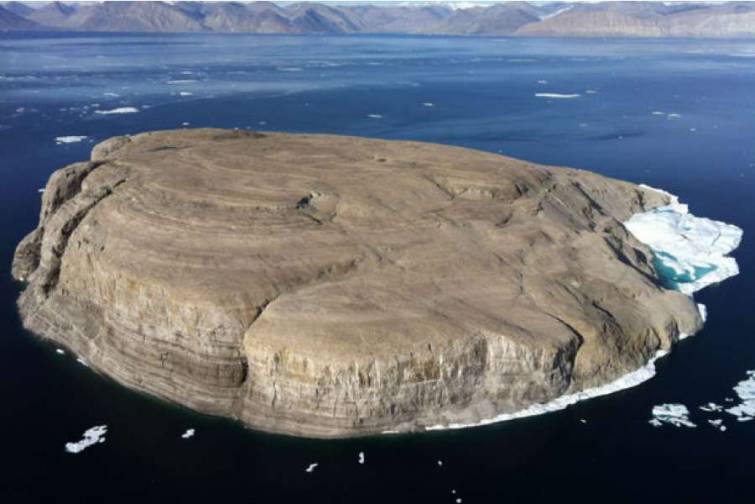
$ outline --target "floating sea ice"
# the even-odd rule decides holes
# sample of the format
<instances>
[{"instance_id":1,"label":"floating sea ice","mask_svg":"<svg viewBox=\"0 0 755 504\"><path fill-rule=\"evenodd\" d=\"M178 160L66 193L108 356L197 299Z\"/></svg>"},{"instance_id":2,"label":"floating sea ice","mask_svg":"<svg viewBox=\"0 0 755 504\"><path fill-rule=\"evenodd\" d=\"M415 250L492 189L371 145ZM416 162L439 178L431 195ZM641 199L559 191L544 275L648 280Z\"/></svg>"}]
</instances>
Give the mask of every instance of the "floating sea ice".
<instances>
[{"instance_id":1,"label":"floating sea ice","mask_svg":"<svg viewBox=\"0 0 755 504\"><path fill-rule=\"evenodd\" d=\"M737 405L731 408L726 409L726 412L737 417L737 421L749 421L755 418L755 371L747 371L748 379L739 382L734 388L741 402Z\"/></svg>"},{"instance_id":2,"label":"floating sea ice","mask_svg":"<svg viewBox=\"0 0 755 504\"><path fill-rule=\"evenodd\" d=\"M571 94L549 93L535 93L536 97L546 98L563 99L568 99L577 98L581 96L580 94Z\"/></svg>"},{"instance_id":3,"label":"floating sea ice","mask_svg":"<svg viewBox=\"0 0 755 504\"><path fill-rule=\"evenodd\" d=\"M652 414L654 418L649 421L652 425L658 427L665 423L667 423L676 427L684 426L692 428L697 427L694 423L690 421L688 417L689 413L688 409L683 404L661 404L663 405L654 406L652 410Z\"/></svg>"},{"instance_id":4,"label":"floating sea ice","mask_svg":"<svg viewBox=\"0 0 755 504\"><path fill-rule=\"evenodd\" d=\"M597 92L596 90L588 89L589 90L585 90L585 94L597 94Z\"/></svg>"},{"instance_id":5,"label":"floating sea ice","mask_svg":"<svg viewBox=\"0 0 755 504\"><path fill-rule=\"evenodd\" d=\"M178 80L171 80L167 81L167 84L173 85L180 84L193 83L197 81L194 79L180 79Z\"/></svg>"},{"instance_id":6,"label":"floating sea ice","mask_svg":"<svg viewBox=\"0 0 755 504\"><path fill-rule=\"evenodd\" d=\"M358 463L360 464L364 464L365 462L365 456L364 452L359 452L358 457Z\"/></svg>"},{"instance_id":7,"label":"floating sea ice","mask_svg":"<svg viewBox=\"0 0 755 504\"><path fill-rule=\"evenodd\" d=\"M194 436L195 432L195 430L194 428L190 428L188 429L180 436L184 439L188 439Z\"/></svg>"},{"instance_id":8,"label":"floating sea ice","mask_svg":"<svg viewBox=\"0 0 755 504\"><path fill-rule=\"evenodd\" d=\"M665 115L665 113L661 111L654 111L653 110L652 115L660 116Z\"/></svg>"},{"instance_id":9,"label":"floating sea ice","mask_svg":"<svg viewBox=\"0 0 755 504\"><path fill-rule=\"evenodd\" d=\"M579 423L586 424L587 424L587 420L583 418L582 417L579 421L581 422Z\"/></svg>"},{"instance_id":10,"label":"floating sea ice","mask_svg":"<svg viewBox=\"0 0 755 504\"><path fill-rule=\"evenodd\" d=\"M701 303L697 304L698 311L700 315L703 322L707 321L707 306Z\"/></svg>"},{"instance_id":11,"label":"floating sea ice","mask_svg":"<svg viewBox=\"0 0 755 504\"><path fill-rule=\"evenodd\" d=\"M633 215L624 225L637 239L647 245L653 250L656 269L669 286L689 295L707 286L738 274L739 270L735 259L726 256L740 245L743 232L736 226L705 218L697 217L689 213L687 205L680 204L677 197L666 193L671 198L671 204ZM659 190L644 186L648 189Z\"/></svg>"},{"instance_id":12,"label":"floating sea ice","mask_svg":"<svg viewBox=\"0 0 755 504\"><path fill-rule=\"evenodd\" d=\"M182 122L182 126L188 126L191 124L188 122Z\"/></svg>"},{"instance_id":13,"label":"floating sea ice","mask_svg":"<svg viewBox=\"0 0 755 504\"><path fill-rule=\"evenodd\" d=\"M710 402L705 405L699 407L700 410L708 412L718 412L723 410L723 407L715 403L711 402Z\"/></svg>"},{"instance_id":14,"label":"floating sea ice","mask_svg":"<svg viewBox=\"0 0 755 504\"><path fill-rule=\"evenodd\" d=\"M54 138L57 145L72 143L78 143L89 137L81 135L83 136L61 136Z\"/></svg>"},{"instance_id":15,"label":"floating sea ice","mask_svg":"<svg viewBox=\"0 0 755 504\"><path fill-rule=\"evenodd\" d=\"M105 443L105 435L107 432L107 425L99 425L91 428L84 432L83 437L80 441L66 443L65 448L68 453L78 453L95 444L101 443Z\"/></svg>"},{"instance_id":16,"label":"floating sea ice","mask_svg":"<svg viewBox=\"0 0 755 504\"><path fill-rule=\"evenodd\" d=\"M723 425L723 420L719 419L710 419L709 418L708 423L714 427L718 428L718 430L723 431L721 432L726 431L727 427Z\"/></svg>"},{"instance_id":17,"label":"floating sea ice","mask_svg":"<svg viewBox=\"0 0 755 504\"><path fill-rule=\"evenodd\" d=\"M546 80L538 80L537 83L540 84L546 84L549 82Z\"/></svg>"},{"instance_id":18,"label":"floating sea ice","mask_svg":"<svg viewBox=\"0 0 755 504\"><path fill-rule=\"evenodd\" d=\"M431 102L425 102L424 101L423 106L428 107L434 107L434 104Z\"/></svg>"},{"instance_id":19,"label":"floating sea ice","mask_svg":"<svg viewBox=\"0 0 755 504\"><path fill-rule=\"evenodd\" d=\"M178 95L183 96L192 96L193 94L194 93L183 91L182 91L178 93L180 94Z\"/></svg>"},{"instance_id":20,"label":"floating sea ice","mask_svg":"<svg viewBox=\"0 0 755 504\"><path fill-rule=\"evenodd\" d=\"M383 117L383 115L379 114L368 114L367 116L374 119L382 119Z\"/></svg>"},{"instance_id":21,"label":"floating sea ice","mask_svg":"<svg viewBox=\"0 0 755 504\"><path fill-rule=\"evenodd\" d=\"M44 193L45 191L45 189L43 188L38 188L38 193Z\"/></svg>"},{"instance_id":22,"label":"floating sea ice","mask_svg":"<svg viewBox=\"0 0 755 504\"><path fill-rule=\"evenodd\" d=\"M667 116L668 119L677 119L682 117L681 114L675 113L671 113L667 114Z\"/></svg>"},{"instance_id":23,"label":"floating sea ice","mask_svg":"<svg viewBox=\"0 0 755 504\"><path fill-rule=\"evenodd\" d=\"M443 462L442 460L438 460L437 463L437 465L440 466L438 467L443 466Z\"/></svg>"},{"instance_id":24,"label":"floating sea ice","mask_svg":"<svg viewBox=\"0 0 755 504\"><path fill-rule=\"evenodd\" d=\"M305 470L305 472L310 473L312 473L314 470L319 464L317 463L311 463Z\"/></svg>"},{"instance_id":25,"label":"floating sea ice","mask_svg":"<svg viewBox=\"0 0 755 504\"><path fill-rule=\"evenodd\" d=\"M87 363L83 358L79 357L78 359L77 357L77 362L86 367L89 367Z\"/></svg>"},{"instance_id":26,"label":"floating sea ice","mask_svg":"<svg viewBox=\"0 0 755 504\"><path fill-rule=\"evenodd\" d=\"M106 110L98 110L94 112L97 114L103 115L118 114L136 113L140 110L134 107L121 107L116 109Z\"/></svg>"},{"instance_id":27,"label":"floating sea ice","mask_svg":"<svg viewBox=\"0 0 755 504\"><path fill-rule=\"evenodd\" d=\"M104 96L113 97L119 97L120 95L116 93L112 92L107 92L103 93Z\"/></svg>"},{"instance_id":28,"label":"floating sea ice","mask_svg":"<svg viewBox=\"0 0 755 504\"><path fill-rule=\"evenodd\" d=\"M57 350L56 348L56 353L60 355L64 355L65 354L64 350L63 350L59 348Z\"/></svg>"}]
</instances>

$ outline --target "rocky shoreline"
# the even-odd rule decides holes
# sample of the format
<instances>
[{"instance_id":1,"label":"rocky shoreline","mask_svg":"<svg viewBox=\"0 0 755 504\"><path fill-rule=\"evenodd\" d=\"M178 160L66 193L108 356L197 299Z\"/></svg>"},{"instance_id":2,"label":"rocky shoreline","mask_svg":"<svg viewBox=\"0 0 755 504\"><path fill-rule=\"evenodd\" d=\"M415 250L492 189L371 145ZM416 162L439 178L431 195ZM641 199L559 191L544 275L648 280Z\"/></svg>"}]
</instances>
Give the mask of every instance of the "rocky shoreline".
<instances>
[{"instance_id":1,"label":"rocky shoreline","mask_svg":"<svg viewBox=\"0 0 755 504\"><path fill-rule=\"evenodd\" d=\"M39 226L18 245L13 265L13 277L28 283L18 302L24 325L33 332L68 348L98 371L127 386L206 413L234 418L255 429L309 437L342 437L474 423L608 383L643 366L659 351L667 351L682 334L695 333L703 322L692 298L661 286L651 252L621 225L633 215L672 203L668 194L575 169L547 167L473 150L429 144L322 135L299 135L199 129L155 132L107 140L93 148L92 159L54 172L44 191Z\"/></svg>"}]
</instances>

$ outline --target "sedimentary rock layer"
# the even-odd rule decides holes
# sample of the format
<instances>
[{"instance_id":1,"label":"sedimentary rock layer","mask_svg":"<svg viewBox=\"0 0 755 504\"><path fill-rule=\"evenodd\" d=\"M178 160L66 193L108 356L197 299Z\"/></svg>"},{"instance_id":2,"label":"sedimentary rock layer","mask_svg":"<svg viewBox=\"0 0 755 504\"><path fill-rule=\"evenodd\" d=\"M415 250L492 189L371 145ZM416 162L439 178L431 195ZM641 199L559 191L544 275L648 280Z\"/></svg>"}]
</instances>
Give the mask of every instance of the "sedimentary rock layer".
<instances>
[{"instance_id":1,"label":"sedimentary rock layer","mask_svg":"<svg viewBox=\"0 0 755 504\"><path fill-rule=\"evenodd\" d=\"M39 226L19 244L13 266L13 276L28 283L18 303L26 328L71 349L96 369L126 385L204 412L236 418L252 428L315 437L355 436L390 430L407 431L450 422L470 423L609 381L644 364L658 349L668 349L681 333L694 333L702 323L690 298L659 286L649 250L631 236L621 224L633 214L668 202L665 195L584 171L543 166L467 149L421 143L344 137L200 129L156 132L110 139L94 147L91 161L73 164L53 173L44 192Z\"/></svg>"}]
</instances>

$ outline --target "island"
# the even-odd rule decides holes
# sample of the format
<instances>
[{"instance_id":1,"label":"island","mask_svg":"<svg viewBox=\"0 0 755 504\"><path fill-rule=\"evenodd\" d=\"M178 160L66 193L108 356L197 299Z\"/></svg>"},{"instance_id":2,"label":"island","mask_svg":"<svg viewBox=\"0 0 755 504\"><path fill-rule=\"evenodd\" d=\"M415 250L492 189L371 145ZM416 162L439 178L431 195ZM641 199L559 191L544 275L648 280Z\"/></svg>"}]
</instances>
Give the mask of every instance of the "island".
<instances>
[{"instance_id":1,"label":"island","mask_svg":"<svg viewBox=\"0 0 755 504\"><path fill-rule=\"evenodd\" d=\"M11 272L26 285L17 304L26 329L73 352L93 369L124 385L204 413L233 418L254 429L307 437L345 437L475 424L614 382L642 367L681 338L702 328L702 313L690 295L663 283L656 254L627 230L624 222L675 202L668 193L572 168L549 167L461 147L341 136L212 129L182 129L111 138L95 146L90 159L55 171L44 189L38 227L18 244Z\"/></svg>"}]
</instances>

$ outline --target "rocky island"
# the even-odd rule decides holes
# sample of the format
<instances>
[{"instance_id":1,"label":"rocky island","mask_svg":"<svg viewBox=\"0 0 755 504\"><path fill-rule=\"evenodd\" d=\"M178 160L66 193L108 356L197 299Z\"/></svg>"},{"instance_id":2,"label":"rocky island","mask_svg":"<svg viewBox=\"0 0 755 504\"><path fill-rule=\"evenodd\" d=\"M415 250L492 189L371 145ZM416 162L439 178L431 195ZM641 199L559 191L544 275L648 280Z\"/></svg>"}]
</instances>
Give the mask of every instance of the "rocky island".
<instances>
[{"instance_id":1,"label":"rocky island","mask_svg":"<svg viewBox=\"0 0 755 504\"><path fill-rule=\"evenodd\" d=\"M95 369L125 385L206 413L234 418L255 429L312 437L341 437L479 422L610 382L646 364L660 350L668 350L681 335L695 333L702 325L701 313L690 296L662 285L653 252L623 226L634 215L673 203L667 194L581 170L548 167L469 149L423 143L322 135L270 133L209 129L186 129L112 138L95 146L90 159L55 171L44 190L39 225L17 246L12 275L27 284L18 303L26 328L71 350Z\"/></svg>"}]
</instances>

